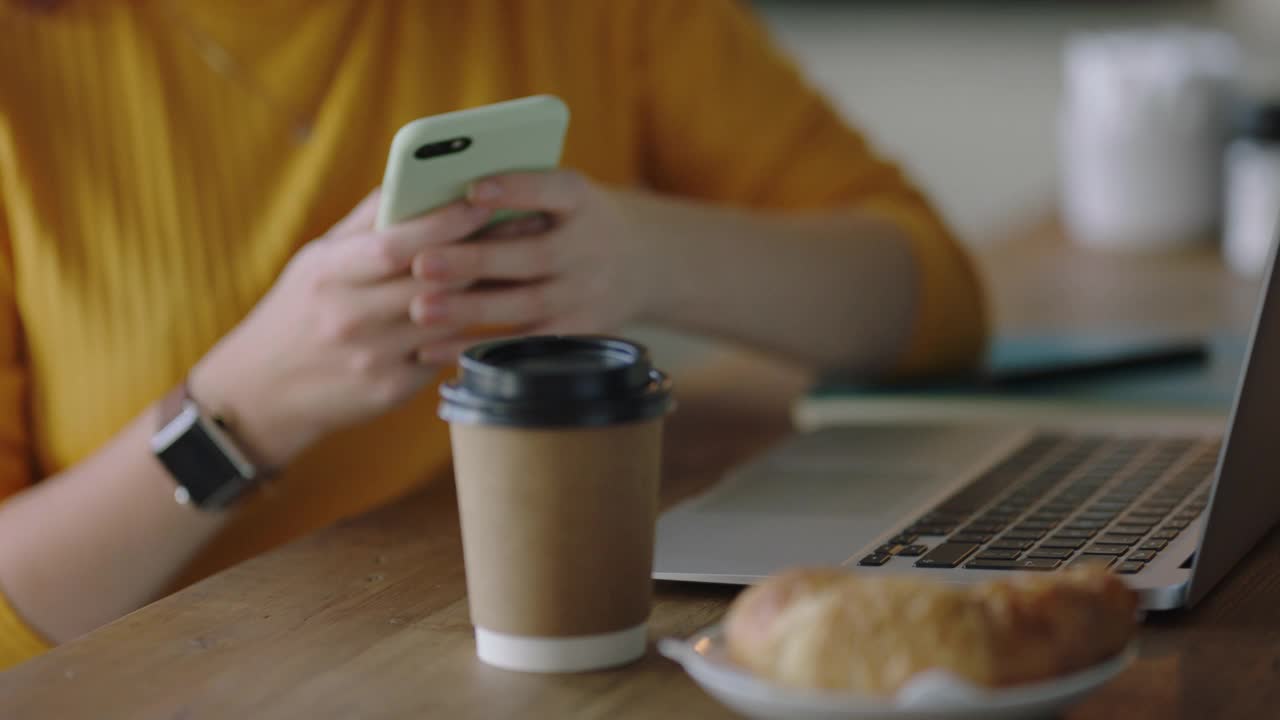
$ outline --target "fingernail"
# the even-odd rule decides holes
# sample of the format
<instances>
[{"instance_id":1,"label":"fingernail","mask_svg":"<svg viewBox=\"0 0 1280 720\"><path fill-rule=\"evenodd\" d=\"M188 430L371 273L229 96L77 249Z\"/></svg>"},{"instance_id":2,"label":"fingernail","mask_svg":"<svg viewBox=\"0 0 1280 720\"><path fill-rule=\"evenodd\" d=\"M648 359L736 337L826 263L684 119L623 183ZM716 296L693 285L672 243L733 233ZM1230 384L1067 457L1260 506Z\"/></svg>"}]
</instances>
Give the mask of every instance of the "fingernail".
<instances>
[{"instance_id":1,"label":"fingernail","mask_svg":"<svg viewBox=\"0 0 1280 720\"><path fill-rule=\"evenodd\" d=\"M414 298L411 302L409 310L411 321L417 324L422 324L425 320L426 311L427 305L422 298Z\"/></svg>"},{"instance_id":2,"label":"fingernail","mask_svg":"<svg viewBox=\"0 0 1280 720\"><path fill-rule=\"evenodd\" d=\"M497 182L490 180L483 180L472 184L470 188L469 197L478 200L492 200L498 198L501 194L501 188Z\"/></svg>"},{"instance_id":3,"label":"fingernail","mask_svg":"<svg viewBox=\"0 0 1280 720\"><path fill-rule=\"evenodd\" d=\"M414 275L419 278L441 278L447 275L448 266L445 258L438 254L428 254L426 255L420 255L415 259L414 268Z\"/></svg>"},{"instance_id":4,"label":"fingernail","mask_svg":"<svg viewBox=\"0 0 1280 720\"><path fill-rule=\"evenodd\" d=\"M444 298L430 298L418 297L411 300L410 311L410 317L415 323L424 324L444 319L448 315L447 302Z\"/></svg>"}]
</instances>

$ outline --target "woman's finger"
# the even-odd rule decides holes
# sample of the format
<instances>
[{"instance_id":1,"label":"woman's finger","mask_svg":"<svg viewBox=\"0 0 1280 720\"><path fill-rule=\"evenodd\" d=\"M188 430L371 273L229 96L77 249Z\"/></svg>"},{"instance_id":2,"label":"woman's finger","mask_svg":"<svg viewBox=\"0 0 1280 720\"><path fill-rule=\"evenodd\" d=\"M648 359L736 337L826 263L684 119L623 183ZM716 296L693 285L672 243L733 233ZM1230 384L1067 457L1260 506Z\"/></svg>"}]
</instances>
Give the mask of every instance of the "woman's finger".
<instances>
[{"instance_id":1,"label":"woman's finger","mask_svg":"<svg viewBox=\"0 0 1280 720\"><path fill-rule=\"evenodd\" d=\"M458 293L447 294L434 299L430 310L425 312L426 323L448 325L458 329L480 325L523 326L543 323L565 312L572 307L575 294L573 286L562 275L552 279L493 287L484 286Z\"/></svg>"},{"instance_id":2,"label":"woman's finger","mask_svg":"<svg viewBox=\"0 0 1280 720\"><path fill-rule=\"evenodd\" d=\"M365 319L365 324L371 327L383 327L392 322L408 322L411 318L411 307L416 299L430 297L443 292L430 284L412 276L407 275L400 277L392 278L379 283L354 287L347 293L345 301L355 314Z\"/></svg>"},{"instance_id":3,"label":"woman's finger","mask_svg":"<svg viewBox=\"0 0 1280 720\"><path fill-rule=\"evenodd\" d=\"M543 233L549 231L554 225L554 218L546 212L533 212L516 217L489 227L477 237L486 239L490 238L513 237Z\"/></svg>"},{"instance_id":4,"label":"woman's finger","mask_svg":"<svg viewBox=\"0 0 1280 720\"><path fill-rule=\"evenodd\" d=\"M589 189L588 181L580 174L572 170L560 170L517 172L487 177L472 184L468 190L467 199L473 204L486 207L522 210L545 211L557 215L570 214L582 205Z\"/></svg>"},{"instance_id":5,"label":"woman's finger","mask_svg":"<svg viewBox=\"0 0 1280 720\"><path fill-rule=\"evenodd\" d=\"M544 233L519 237L488 237L467 242L429 248L417 256L413 262L413 274L420 278L446 283L452 287L462 287L479 280L525 281L546 278L564 270L566 266L566 253L561 250L565 237L557 233Z\"/></svg>"},{"instance_id":6,"label":"woman's finger","mask_svg":"<svg viewBox=\"0 0 1280 720\"><path fill-rule=\"evenodd\" d=\"M384 326L376 333L362 339L359 345L348 350L344 356L352 371L372 376L380 376L393 369L408 364L414 364L418 349L449 341L458 334L457 329L437 326L424 327L404 322Z\"/></svg>"},{"instance_id":7,"label":"woman's finger","mask_svg":"<svg viewBox=\"0 0 1280 720\"><path fill-rule=\"evenodd\" d=\"M344 240L342 251L336 253L335 262L339 265L335 269L341 276L353 282L373 282L408 271L414 257L430 246L456 242L479 230L492 214L491 210L472 206L464 202L457 202L433 212L398 224L381 231L354 234Z\"/></svg>"}]
</instances>

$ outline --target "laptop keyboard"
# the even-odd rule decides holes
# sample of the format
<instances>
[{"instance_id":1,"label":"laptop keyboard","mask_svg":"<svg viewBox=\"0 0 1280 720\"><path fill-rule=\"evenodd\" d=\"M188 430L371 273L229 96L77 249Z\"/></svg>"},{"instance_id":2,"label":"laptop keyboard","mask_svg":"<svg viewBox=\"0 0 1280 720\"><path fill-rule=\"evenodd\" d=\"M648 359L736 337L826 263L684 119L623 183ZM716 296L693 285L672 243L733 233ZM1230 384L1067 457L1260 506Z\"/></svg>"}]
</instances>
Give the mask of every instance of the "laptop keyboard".
<instances>
[{"instance_id":1,"label":"laptop keyboard","mask_svg":"<svg viewBox=\"0 0 1280 720\"><path fill-rule=\"evenodd\" d=\"M1078 563L1101 563L1124 575L1139 572L1204 511L1221 443L1203 439L1057 435L1038 435L1007 458L919 518L858 564L866 566L882 566L895 557L915 557L916 568L1049 571Z\"/></svg>"}]
</instances>

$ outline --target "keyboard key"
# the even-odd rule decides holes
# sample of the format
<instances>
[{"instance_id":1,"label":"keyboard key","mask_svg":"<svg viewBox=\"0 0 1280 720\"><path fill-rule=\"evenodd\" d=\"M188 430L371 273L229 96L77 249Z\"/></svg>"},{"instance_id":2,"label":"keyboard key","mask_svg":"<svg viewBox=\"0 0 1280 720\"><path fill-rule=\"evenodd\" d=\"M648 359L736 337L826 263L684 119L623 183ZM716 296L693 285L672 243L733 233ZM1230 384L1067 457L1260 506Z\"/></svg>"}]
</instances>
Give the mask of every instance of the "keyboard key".
<instances>
[{"instance_id":1,"label":"keyboard key","mask_svg":"<svg viewBox=\"0 0 1280 720\"><path fill-rule=\"evenodd\" d=\"M891 559L891 555L883 553L873 553L866 556L859 561L859 565L864 566L881 566L885 564Z\"/></svg>"},{"instance_id":2,"label":"keyboard key","mask_svg":"<svg viewBox=\"0 0 1280 720\"><path fill-rule=\"evenodd\" d=\"M970 543L981 544L991 540L991 534L967 533L957 533L949 537L949 542L956 543Z\"/></svg>"},{"instance_id":3,"label":"keyboard key","mask_svg":"<svg viewBox=\"0 0 1280 720\"><path fill-rule=\"evenodd\" d=\"M995 526L995 530L987 530L982 532L995 533L1001 532L1017 519L1013 516L1002 516L997 519L992 519L993 516L982 516L987 519L983 521ZM966 532L970 530L967 527L962 530Z\"/></svg>"},{"instance_id":4,"label":"keyboard key","mask_svg":"<svg viewBox=\"0 0 1280 720\"><path fill-rule=\"evenodd\" d=\"M1112 502L1129 508L1147 489L1146 487L1116 487L1109 490L1108 495L1102 498L1105 502Z\"/></svg>"},{"instance_id":5,"label":"keyboard key","mask_svg":"<svg viewBox=\"0 0 1280 720\"><path fill-rule=\"evenodd\" d=\"M898 556L905 557L917 557L922 555L928 551L928 546L917 544L913 544L902 547L897 553Z\"/></svg>"},{"instance_id":6,"label":"keyboard key","mask_svg":"<svg viewBox=\"0 0 1280 720\"><path fill-rule=\"evenodd\" d=\"M1108 525L1107 522L1092 520L1074 520L1065 527L1071 529L1086 529L1099 530Z\"/></svg>"},{"instance_id":7,"label":"keyboard key","mask_svg":"<svg viewBox=\"0 0 1280 720\"><path fill-rule=\"evenodd\" d=\"M1084 509L1096 502L1103 499L1097 494L1102 485L1101 481L1089 484L1078 481L1061 490L1058 494L1050 498L1048 502L1058 505L1069 505L1072 512Z\"/></svg>"},{"instance_id":8,"label":"keyboard key","mask_svg":"<svg viewBox=\"0 0 1280 720\"><path fill-rule=\"evenodd\" d=\"M987 521L976 521L961 529L960 533L989 534L998 532L1004 529L1006 523L1002 523Z\"/></svg>"},{"instance_id":9,"label":"keyboard key","mask_svg":"<svg viewBox=\"0 0 1280 720\"><path fill-rule=\"evenodd\" d=\"M1090 512L1086 511L1079 514L1076 518L1076 520L1094 520L1108 522L1112 520L1116 517L1117 513L1109 512Z\"/></svg>"},{"instance_id":10,"label":"keyboard key","mask_svg":"<svg viewBox=\"0 0 1280 720\"><path fill-rule=\"evenodd\" d=\"M1063 548L1073 550L1078 549L1085 544L1086 540L1081 538L1077 538L1063 537L1059 535L1055 535L1044 540L1039 547L1052 548Z\"/></svg>"},{"instance_id":11,"label":"keyboard key","mask_svg":"<svg viewBox=\"0 0 1280 720\"><path fill-rule=\"evenodd\" d=\"M878 547L873 554L879 554L894 555L898 548L898 546L894 544L888 544Z\"/></svg>"},{"instance_id":12,"label":"keyboard key","mask_svg":"<svg viewBox=\"0 0 1280 720\"><path fill-rule=\"evenodd\" d=\"M1067 567L1070 568L1088 564L1100 565L1104 568L1108 567L1118 559L1114 556L1100 555L1089 555L1085 554L1077 557L1069 562Z\"/></svg>"},{"instance_id":13,"label":"keyboard key","mask_svg":"<svg viewBox=\"0 0 1280 720\"><path fill-rule=\"evenodd\" d=\"M1180 531L1174 528L1164 528L1152 533L1151 537L1154 539L1159 539L1168 540L1176 538Z\"/></svg>"},{"instance_id":14,"label":"keyboard key","mask_svg":"<svg viewBox=\"0 0 1280 720\"><path fill-rule=\"evenodd\" d=\"M1141 539L1141 535L1136 535L1113 533L1106 533L1097 538L1097 542L1108 544L1134 545Z\"/></svg>"},{"instance_id":15,"label":"keyboard key","mask_svg":"<svg viewBox=\"0 0 1280 720\"><path fill-rule=\"evenodd\" d=\"M1041 513L1037 513L1025 519L1024 523L1042 523L1048 526L1046 529L1051 529L1058 526L1065 520L1069 513L1053 514Z\"/></svg>"},{"instance_id":16,"label":"keyboard key","mask_svg":"<svg viewBox=\"0 0 1280 720\"><path fill-rule=\"evenodd\" d=\"M989 549L977 554L974 559L981 560L1010 560L1017 559L1021 554L1020 550L1006 549Z\"/></svg>"},{"instance_id":17,"label":"keyboard key","mask_svg":"<svg viewBox=\"0 0 1280 720\"><path fill-rule=\"evenodd\" d=\"M1112 502L1131 503L1142 493L1140 490L1124 489L1118 488L1109 491L1107 495L1101 499Z\"/></svg>"},{"instance_id":18,"label":"keyboard key","mask_svg":"<svg viewBox=\"0 0 1280 720\"><path fill-rule=\"evenodd\" d=\"M1024 550L1030 547L1034 544L1034 540L1029 540L1005 538L1000 538L990 543L989 547L993 549L1014 550Z\"/></svg>"},{"instance_id":19,"label":"keyboard key","mask_svg":"<svg viewBox=\"0 0 1280 720\"><path fill-rule=\"evenodd\" d=\"M888 543L899 545L910 545L916 542L917 538L916 534L902 533L890 539Z\"/></svg>"},{"instance_id":20,"label":"keyboard key","mask_svg":"<svg viewBox=\"0 0 1280 720\"><path fill-rule=\"evenodd\" d=\"M955 568L969 555L980 546L974 543L966 543L946 542L935 547L915 563L916 567L929 568Z\"/></svg>"},{"instance_id":21,"label":"keyboard key","mask_svg":"<svg viewBox=\"0 0 1280 720\"><path fill-rule=\"evenodd\" d=\"M1028 519L1020 523L1013 529L1020 530L1047 530L1056 526L1058 521Z\"/></svg>"},{"instance_id":22,"label":"keyboard key","mask_svg":"<svg viewBox=\"0 0 1280 720\"><path fill-rule=\"evenodd\" d=\"M1147 516L1135 517L1127 515L1122 517L1118 520L1117 524L1139 526L1153 527L1159 524L1164 520L1164 516L1155 517Z\"/></svg>"},{"instance_id":23,"label":"keyboard key","mask_svg":"<svg viewBox=\"0 0 1280 720\"><path fill-rule=\"evenodd\" d=\"M1094 544L1087 547L1082 551L1086 554L1090 554L1113 555L1117 556L1125 554L1129 550L1128 546L1120 545L1112 545Z\"/></svg>"},{"instance_id":24,"label":"keyboard key","mask_svg":"<svg viewBox=\"0 0 1280 720\"><path fill-rule=\"evenodd\" d=\"M1043 546L1029 552L1026 557L1032 558L1065 559L1074 554L1074 549L1045 547Z\"/></svg>"},{"instance_id":25,"label":"keyboard key","mask_svg":"<svg viewBox=\"0 0 1280 720\"><path fill-rule=\"evenodd\" d=\"M1099 460L1092 464L1091 472L1115 471L1122 468L1127 464L1132 455L1115 455L1108 453Z\"/></svg>"},{"instance_id":26,"label":"keyboard key","mask_svg":"<svg viewBox=\"0 0 1280 720\"><path fill-rule=\"evenodd\" d=\"M1090 538L1096 534L1098 530L1088 529L1078 529L1064 528L1056 532L1054 537L1059 538Z\"/></svg>"},{"instance_id":27,"label":"keyboard key","mask_svg":"<svg viewBox=\"0 0 1280 720\"><path fill-rule=\"evenodd\" d=\"M1121 574L1134 574L1140 571L1145 567L1144 563L1138 562L1123 562L1116 566L1114 572Z\"/></svg>"},{"instance_id":28,"label":"keyboard key","mask_svg":"<svg viewBox=\"0 0 1280 720\"><path fill-rule=\"evenodd\" d=\"M1109 530L1114 533L1129 535L1144 535L1151 530L1152 525L1146 524L1126 524L1122 523L1112 526Z\"/></svg>"},{"instance_id":29,"label":"keyboard key","mask_svg":"<svg viewBox=\"0 0 1280 720\"><path fill-rule=\"evenodd\" d=\"M1098 500L1105 502L1115 503L1123 506L1127 506L1133 502L1136 498L1134 494L1130 493L1115 493L1109 492Z\"/></svg>"},{"instance_id":30,"label":"keyboard key","mask_svg":"<svg viewBox=\"0 0 1280 720\"><path fill-rule=\"evenodd\" d=\"M1157 551L1163 550L1167 546L1167 541L1162 539L1153 539L1144 542L1139 546L1140 550Z\"/></svg>"},{"instance_id":31,"label":"keyboard key","mask_svg":"<svg viewBox=\"0 0 1280 720\"><path fill-rule=\"evenodd\" d=\"M1176 519L1173 519L1166 521L1164 527L1169 528L1174 528L1180 530L1185 529L1190 523L1189 521Z\"/></svg>"},{"instance_id":32,"label":"keyboard key","mask_svg":"<svg viewBox=\"0 0 1280 720\"><path fill-rule=\"evenodd\" d=\"M971 569L1002 570L1019 570L1042 571L1054 570L1062 563L1058 559L1026 558L1017 560L973 560L966 564L964 568Z\"/></svg>"},{"instance_id":33,"label":"keyboard key","mask_svg":"<svg viewBox=\"0 0 1280 720\"><path fill-rule=\"evenodd\" d=\"M1025 529L1014 528L1003 535L1003 538L1027 540L1037 540L1045 535L1045 531L1041 530Z\"/></svg>"},{"instance_id":34,"label":"keyboard key","mask_svg":"<svg viewBox=\"0 0 1280 720\"><path fill-rule=\"evenodd\" d=\"M1157 553L1151 550L1140 550L1130 554L1126 559L1128 561L1135 561L1146 562L1156 557Z\"/></svg>"}]
</instances>

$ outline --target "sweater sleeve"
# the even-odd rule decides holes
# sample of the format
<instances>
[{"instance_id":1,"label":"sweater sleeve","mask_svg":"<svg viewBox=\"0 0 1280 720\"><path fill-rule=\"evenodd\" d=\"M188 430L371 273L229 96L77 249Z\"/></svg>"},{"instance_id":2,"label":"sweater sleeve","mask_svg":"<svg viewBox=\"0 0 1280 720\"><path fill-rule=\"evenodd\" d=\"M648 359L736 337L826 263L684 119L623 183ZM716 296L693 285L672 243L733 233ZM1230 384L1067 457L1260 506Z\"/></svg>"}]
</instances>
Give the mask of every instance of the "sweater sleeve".
<instances>
[{"instance_id":1,"label":"sweater sleeve","mask_svg":"<svg viewBox=\"0 0 1280 720\"><path fill-rule=\"evenodd\" d=\"M0 202L0 504L33 482L28 406L28 375L23 356L20 322L14 295L15 274L4 207ZM47 649L49 645L23 621L4 596L0 587L0 670L22 661Z\"/></svg>"},{"instance_id":2,"label":"sweater sleeve","mask_svg":"<svg viewBox=\"0 0 1280 720\"><path fill-rule=\"evenodd\" d=\"M647 136L642 143L649 182L658 190L716 202L766 209L852 208L873 214L898 226L909 238L918 271L918 296L910 344L898 367L899 374L913 375L954 370L974 364L983 350L987 329L986 310L977 275L969 257L932 205L895 164L879 156L772 43L764 27L736 0L649 2L643 113Z\"/></svg>"}]
</instances>

